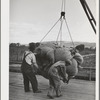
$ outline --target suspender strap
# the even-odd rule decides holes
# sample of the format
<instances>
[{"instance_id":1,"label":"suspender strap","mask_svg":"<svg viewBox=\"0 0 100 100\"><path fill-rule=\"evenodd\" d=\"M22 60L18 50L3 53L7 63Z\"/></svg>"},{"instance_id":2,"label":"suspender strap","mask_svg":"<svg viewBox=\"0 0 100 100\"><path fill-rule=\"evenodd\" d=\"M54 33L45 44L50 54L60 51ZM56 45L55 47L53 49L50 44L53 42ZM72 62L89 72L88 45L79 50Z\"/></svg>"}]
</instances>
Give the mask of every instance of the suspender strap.
<instances>
[{"instance_id":1,"label":"suspender strap","mask_svg":"<svg viewBox=\"0 0 100 100\"><path fill-rule=\"evenodd\" d=\"M27 54L25 55L24 53L24 60L30 53Z\"/></svg>"},{"instance_id":2,"label":"suspender strap","mask_svg":"<svg viewBox=\"0 0 100 100\"><path fill-rule=\"evenodd\" d=\"M27 61L24 59L31 53L27 53L26 56L24 52L23 62L22 63L21 69L23 73L23 71L26 72L30 70L31 70L31 68L29 64L25 62Z\"/></svg>"}]
</instances>

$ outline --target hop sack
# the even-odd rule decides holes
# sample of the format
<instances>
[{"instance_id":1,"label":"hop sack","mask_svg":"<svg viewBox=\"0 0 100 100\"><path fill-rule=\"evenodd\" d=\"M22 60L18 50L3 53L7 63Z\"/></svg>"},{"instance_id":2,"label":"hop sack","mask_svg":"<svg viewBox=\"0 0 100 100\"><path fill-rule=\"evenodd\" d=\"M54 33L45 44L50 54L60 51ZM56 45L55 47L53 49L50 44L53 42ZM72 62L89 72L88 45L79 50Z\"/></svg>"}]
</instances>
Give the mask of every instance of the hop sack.
<instances>
[{"instance_id":1,"label":"hop sack","mask_svg":"<svg viewBox=\"0 0 100 100\"><path fill-rule=\"evenodd\" d=\"M63 61L67 61L71 59L72 57L71 53L68 49L64 48L56 48L55 51L55 55L54 53L55 57L55 61L59 61L59 60Z\"/></svg>"}]
</instances>

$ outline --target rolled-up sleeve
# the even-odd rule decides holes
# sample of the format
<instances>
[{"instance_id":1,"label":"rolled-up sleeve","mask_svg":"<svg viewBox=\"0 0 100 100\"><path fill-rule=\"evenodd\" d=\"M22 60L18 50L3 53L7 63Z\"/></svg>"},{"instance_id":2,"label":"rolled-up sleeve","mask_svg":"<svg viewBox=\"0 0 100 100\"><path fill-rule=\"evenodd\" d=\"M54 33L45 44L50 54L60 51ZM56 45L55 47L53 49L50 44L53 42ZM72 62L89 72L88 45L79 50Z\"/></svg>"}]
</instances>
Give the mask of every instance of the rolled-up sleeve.
<instances>
[{"instance_id":1,"label":"rolled-up sleeve","mask_svg":"<svg viewBox=\"0 0 100 100\"><path fill-rule=\"evenodd\" d=\"M31 60L32 64L37 64L35 55L33 54L31 54L31 58L32 56Z\"/></svg>"}]
</instances>

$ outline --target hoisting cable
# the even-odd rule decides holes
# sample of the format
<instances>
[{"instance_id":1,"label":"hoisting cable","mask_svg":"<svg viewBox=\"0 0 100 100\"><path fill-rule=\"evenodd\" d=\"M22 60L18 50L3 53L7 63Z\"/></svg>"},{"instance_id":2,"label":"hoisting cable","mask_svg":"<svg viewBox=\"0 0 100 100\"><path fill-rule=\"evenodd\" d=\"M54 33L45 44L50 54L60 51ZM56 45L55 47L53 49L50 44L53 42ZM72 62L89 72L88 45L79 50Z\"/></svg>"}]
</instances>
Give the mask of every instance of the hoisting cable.
<instances>
[{"instance_id":1,"label":"hoisting cable","mask_svg":"<svg viewBox=\"0 0 100 100\"><path fill-rule=\"evenodd\" d=\"M40 44L43 40L50 32L58 22L60 19L57 20L57 21L51 28L47 33L47 34L41 39Z\"/></svg>"},{"instance_id":2,"label":"hoisting cable","mask_svg":"<svg viewBox=\"0 0 100 100\"><path fill-rule=\"evenodd\" d=\"M65 0L62 0L61 12L64 11L65 13L65 4L66 4Z\"/></svg>"},{"instance_id":3,"label":"hoisting cable","mask_svg":"<svg viewBox=\"0 0 100 100\"><path fill-rule=\"evenodd\" d=\"M63 11L63 8L64 0L62 0L61 12Z\"/></svg>"},{"instance_id":4,"label":"hoisting cable","mask_svg":"<svg viewBox=\"0 0 100 100\"><path fill-rule=\"evenodd\" d=\"M66 1L66 0L64 0L64 11L65 13Z\"/></svg>"}]
</instances>

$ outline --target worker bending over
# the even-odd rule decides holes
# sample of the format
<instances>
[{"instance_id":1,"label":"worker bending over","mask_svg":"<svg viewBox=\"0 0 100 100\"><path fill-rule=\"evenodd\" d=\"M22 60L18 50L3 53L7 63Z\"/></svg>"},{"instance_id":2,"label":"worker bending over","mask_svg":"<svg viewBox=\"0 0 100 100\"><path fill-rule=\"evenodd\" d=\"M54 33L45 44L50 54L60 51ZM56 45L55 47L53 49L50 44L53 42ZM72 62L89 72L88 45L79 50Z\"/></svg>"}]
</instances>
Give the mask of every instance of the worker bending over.
<instances>
[{"instance_id":1,"label":"worker bending over","mask_svg":"<svg viewBox=\"0 0 100 100\"><path fill-rule=\"evenodd\" d=\"M50 68L48 72L49 78L49 82L50 86L47 96L52 99L53 99L54 90L56 92L56 96L58 97L62 96L61 91L61 80L62 78L63 82L67 83L67 79L66 70L66 62L64 61L59 61L55 63L50 67Z\"/></svg>"}]
</instances>

